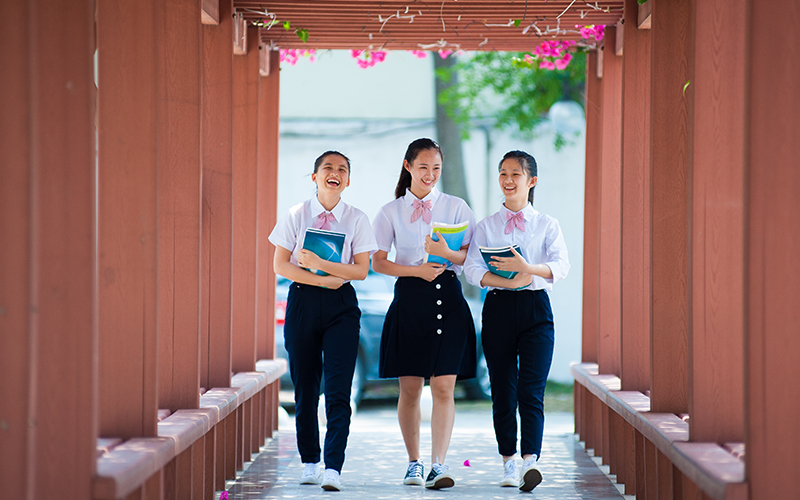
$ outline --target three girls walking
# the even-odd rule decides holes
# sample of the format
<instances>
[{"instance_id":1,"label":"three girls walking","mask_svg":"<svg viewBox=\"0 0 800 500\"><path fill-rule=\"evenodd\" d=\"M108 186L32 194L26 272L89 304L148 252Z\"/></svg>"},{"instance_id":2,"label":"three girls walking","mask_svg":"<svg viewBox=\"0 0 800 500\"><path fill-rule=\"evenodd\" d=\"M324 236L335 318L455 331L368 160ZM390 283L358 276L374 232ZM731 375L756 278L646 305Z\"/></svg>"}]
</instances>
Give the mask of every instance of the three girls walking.
<instances>
[{"instance_id":1,"label":"three girls walking","mask_svg":"<svg viewBox=\"0 0 800 500\"><path fill-rule=\"evenodd\" d=\"M436 489L453 487L456 481L445 462L455 418L453 395L456 379L475 377L476 359L475 327L457 276L463 268L468 282L489 290L483 309L482 342L492 385L493 417L498 449L504 460L503 486L516 486L528 492L542 480L535 464L541 452L543 428L543 393L552 358L554 329L548 294L554 282L566 276L570 264L558 221L533 209L533 189L537 181L536 161L529 154L516 150L505 155L499 167L499 183L506 201L498 212L477 223L466 201L435 189L442 171L443 153L435 141L420 138L408 145L395 191L395 199L379 209L371 228L365 214L341 201L341 193L349 184L350 162L343 154L329 150L316 160L312 177L317 186L317 196L294 207L278 222L269 239L276 246L275 271L293 281L288 296L284 332L295 394L298 449L304 466L301 484L321 484L325 490L341 490L340 478L351 415L349 400L358 344L360 311L350 280L365 279L371 254L374 271L396 277L394 298L386 314L381 341L379 376L399 379L398 419L409 460L402 483ZM335 230L345 234L341 262L329 262L302 248L308 227ZM431 465L427 478L420 450L420 399L425 380L429 378L433 401L431 421ZM439 234L438 241L431 237L432 222L468 223L460 249L451 249ZM324 479L320 477L320 453L317 414L320 380L324 372L327 424ZM478 246L498 247L512 244L521 248L510 257L493 259L494 270L517 271L513 279L501 278L486 266ZM523 464L521 474L516 466L517 406L521 418ZM447 265L427 261L428 254L445 258ZM305 269L318 269L329 274L323 277Z\"/></svg>"}]
</instances>

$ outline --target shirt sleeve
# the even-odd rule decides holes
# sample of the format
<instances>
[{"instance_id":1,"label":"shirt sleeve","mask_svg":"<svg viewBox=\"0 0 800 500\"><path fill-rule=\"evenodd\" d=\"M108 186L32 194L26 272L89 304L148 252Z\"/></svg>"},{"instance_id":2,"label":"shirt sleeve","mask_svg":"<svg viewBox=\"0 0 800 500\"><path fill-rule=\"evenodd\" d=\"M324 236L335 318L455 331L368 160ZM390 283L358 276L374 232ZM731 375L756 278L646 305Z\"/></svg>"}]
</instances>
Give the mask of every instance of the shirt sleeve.
<instances>
[{"instance_id":1,"label":"shirt sleeve","mask_svg":"<svg viewBox=\"0 0 800 500\"><path fill-rule=\"evenodd\" d=\"M352 241L352 252L353 256L368 251L371 256L378 248L374 234L368 218L364 213L359 211L354 226L355 229Z\"/></svg>"},{"instance_id":2,"label":"shirt sleeve","mask_svg":"<svg viewBox=\"0 0 800 500\"><path fill-rule=\"evenodd\" d=\"M372 229L377 246L377 250L390 252L392 243L394 240L394 232L392 224L386 212L386 207L383 207L376 216L372 224Z\"/></svg>"},{"instance_id":3,"label":"shirt sleeve","mask_svg":"<svg viewBox=\"0 0 800 500\"><path fill-rule=\"evenodd\" d=\"M485 224L478 224L473 233L464 267L464 273L468 283L481 288L487 288L481 285L481 281L486 272L490 272L479 250L479 246L486 246Z\"/></svg>"},{"instance_id":4,"label":"shirt sleeve","mask_svg":"<svg viewBox=\"0 0 800 500\"><path fill-rule=\"evenodd\" d=\"M547 260L545 263L551 270L553 278L545 280L551 284L566 277L570 268L567 249L566 245L560 225L556 219L553 218L546 231L545 239Z\"/></svg>"},{"instance_id":5,"label":"shirt sleeve","mask_svg":"<svg viewBox=\"0 0 800 500\"><path fill-rule=\"evenodd\" d=\"M297 235L296 224L294 224L294 218L291 212L289 212L279 219L270 235L268 239L272 244L286 249L291 252L293 252L297 241Z\"/></svg>"}]
</instances>

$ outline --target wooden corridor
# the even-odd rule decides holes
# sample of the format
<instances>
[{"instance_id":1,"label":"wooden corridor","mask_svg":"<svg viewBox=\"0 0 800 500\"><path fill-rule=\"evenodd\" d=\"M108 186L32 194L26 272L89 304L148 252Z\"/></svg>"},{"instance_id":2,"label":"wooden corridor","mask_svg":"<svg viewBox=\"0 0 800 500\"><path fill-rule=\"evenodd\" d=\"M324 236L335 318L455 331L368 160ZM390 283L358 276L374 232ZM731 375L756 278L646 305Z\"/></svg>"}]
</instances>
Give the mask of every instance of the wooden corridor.
<instances>
[{"instance_id":1,"label":"wooden corridor","mask_svg":"<svg viewBox=\"0 0 800 500\"><path fill-rule=\"evenodd\" d=\"M800 345L799 271L800 155L800 3L793 0L635 0L591 2L524 0L347 0L254 2L235 0L30 0L4 3L0 16L0 490L23 499L212 498L251 449L275 430L277 377L286 367L274 359L274 275L268 234L276 220L280 87L278 47L365 48L365 34L377 48L446 47L531 50L541 40L535 32L564 23L607 24L604 48L589 54L586 96L587 122L582 363L575 367L576 429L642 499L748 498L753 499L800 498L800 475L793 470L800 443L800 382L791 374ZM282 20L299 19L312 29L308 44L299 46L294 33L248 27L254 9L271 8ZM419 8L415 22L396 23L407 7Z\"/></svg>"}]
</instances>

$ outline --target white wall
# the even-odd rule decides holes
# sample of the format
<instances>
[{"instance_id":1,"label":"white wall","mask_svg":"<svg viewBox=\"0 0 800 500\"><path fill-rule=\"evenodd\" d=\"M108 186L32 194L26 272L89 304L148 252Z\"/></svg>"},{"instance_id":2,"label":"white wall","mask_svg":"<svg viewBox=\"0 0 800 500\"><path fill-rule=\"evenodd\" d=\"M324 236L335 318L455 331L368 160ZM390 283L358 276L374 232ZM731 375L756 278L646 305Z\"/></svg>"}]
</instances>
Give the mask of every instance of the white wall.
<instances>
[{"instance_id":1,"label":"white wall","mask_svg":"<svg viewBox=\"0 0 800 500\"><path fill-rule=\"evenodd\" d=\"M281 127L278 214L285 213L289 207L314 195L314 186L310 176L315 158L326 149L339 150L352 160L351 185L344 191L343 200L359 208L372 218L381 206L391 200L407 144L420 137L435 137L433 61L431 57L421 60L407 53L390 53L385 62L368 69L360 69L347 51L321 53L315 63L303 59L295 66L284 65L281 70ZM571 270L567 279L556 284L551 296L556 326L556 346L550 379L570 382L569 362L580 360L581 324L584 175L584 138L582 132L575 140L575 144L557 153L553 147L553 128L549 122L540 127L537 138L531 141L516 139L509 133L493 129L489 131L492 147L487 156L485 132L477 128L463 147L470 202L478 220L496 211L503 200L497 181L497 165L504 152L513 149L526 150L536 158L539 166L539 181L535 193L535 208L559 219L570 253Z\"/></svg>"}]
</instances>

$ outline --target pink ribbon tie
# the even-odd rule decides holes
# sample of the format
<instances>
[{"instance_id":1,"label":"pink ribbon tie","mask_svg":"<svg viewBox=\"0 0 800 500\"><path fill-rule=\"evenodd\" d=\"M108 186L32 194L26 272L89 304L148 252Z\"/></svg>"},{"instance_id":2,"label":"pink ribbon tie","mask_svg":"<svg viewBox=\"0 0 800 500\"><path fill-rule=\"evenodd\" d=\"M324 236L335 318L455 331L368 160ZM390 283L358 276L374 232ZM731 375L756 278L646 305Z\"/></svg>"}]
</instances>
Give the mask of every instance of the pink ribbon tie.
<instances>
[{"instance_id":1,"label":"pink ribbon tie","mask_svg":"<svg viewBox=\"0 0 800 500\"><path fill-rule=\"evenodd\" d=\"M416 199L413 202L414 211L411 216L411 222L414 222L421 217L425 223L430 224L431 220L431 212L432 202L429 200L424 202L420 200Z\"/></svg>"},{"instance_id":2,"label":"pink ribbon tie","mask_svg":"<svg viewBox=\"0 0 800 500\"><path fill-rule=\"evenodd\" d=\"M525 222L523 213L521 212L514 214L510 212L506 213L507 218L507 222L505 228L505 234L509 234L516 228L523 232L525 231Z\"/></svg>"},{"instance_id":3,"label":"pink ribbon tie","mask_svg":"<svg viewBox=\"0 0 800 500\"><path fill-rule=\"evenodd\" d=\"M336 220L334 215L330 212L323 212L318 215L316 220L313 226L314 229L330 230L331 226L331 222Z\"/></svg>"}]
</instances>

